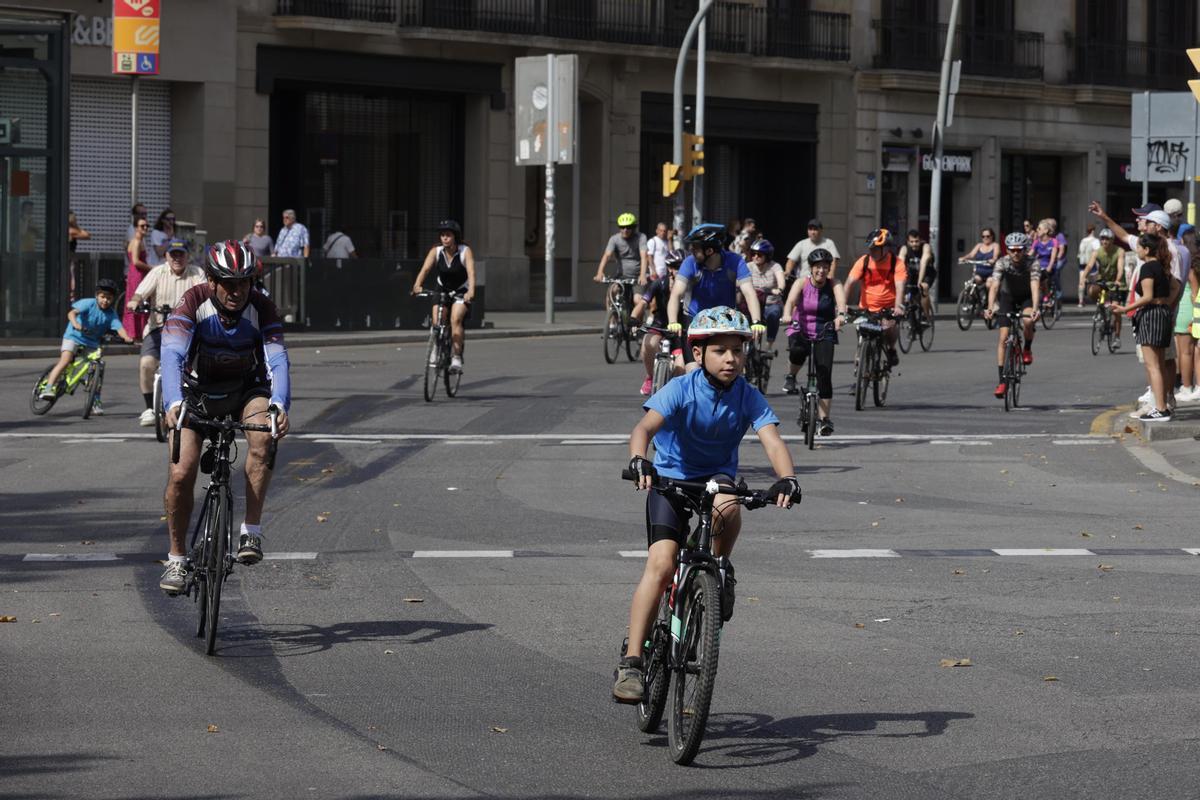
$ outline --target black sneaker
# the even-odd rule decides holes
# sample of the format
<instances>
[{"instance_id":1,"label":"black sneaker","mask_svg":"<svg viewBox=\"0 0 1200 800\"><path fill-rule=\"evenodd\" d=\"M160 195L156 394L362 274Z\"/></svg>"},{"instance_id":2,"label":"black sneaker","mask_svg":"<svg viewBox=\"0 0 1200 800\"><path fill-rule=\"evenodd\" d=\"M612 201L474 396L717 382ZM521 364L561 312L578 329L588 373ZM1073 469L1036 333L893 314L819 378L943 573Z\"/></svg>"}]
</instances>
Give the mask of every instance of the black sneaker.
<instances>
[{"instance_id":1,"label":"black sneaker","mask_svg":"<svg viewBox=\"0 0 1200 800\"><path fill-rule=\"evenodd\" d=\"M821 436L831 436L834 432L834 426L830 418L825 418L820 421L819 432Z\"/></svg>"},{"instance_id":2,"label":"black sneaker","mask_svg":"<svg viewBox=\"0 0 1200 800\"><path fill-rule=\"evenodd\" d=\"M620 703L635 704L642 702L644 695L643 663L641 657L622 657L614 674L614 684L612 692L615 701Z\"/></svg>"},{"instance_id":3,"label":"black sneaker","mask_svg":"<svg viewBox=\"0 0 1200 800\"><path fill-rule=\"evenodd\" d=\"M262 560L263 556L260 537L255 535L242 533L240 537L239 544L239 548L236 555L236 560L243 565L252 565L257 563Z\"/></svg>"},{"instance_id":4,"label":"black sneaker","mask_svg":"<svg viewBox=\"0 0 1200 800\"><path fill-rule=\"evenodd\" d=\"M1137 418L1144 422L1157 422L1170 421L1172 418L1172 413L1169 409L1164 411L1153 408Z\"/></svg>"},{"instance_id":5,"label":"black sneaker","mask_svg":"<svg viewBox=\"0 0 1200 800\"><path fill-rule=\"evenodd\" d=\"M785 378L782 390L784 394L791 395L795 395L799 394L799 390L798 390L795 376L789 374Z\"/></svg>"},{"instance_id":6,"label":"black sneaker","mask_svg":"<svg viewBox=\"0 0 1200 800\"><path fill-rule=\"evenodd\" d=\"M897 352L893 349L889 349L887 352L887 360L889 369L897 366L899 362L899 358Z\"/></svg>"}]
</instances>

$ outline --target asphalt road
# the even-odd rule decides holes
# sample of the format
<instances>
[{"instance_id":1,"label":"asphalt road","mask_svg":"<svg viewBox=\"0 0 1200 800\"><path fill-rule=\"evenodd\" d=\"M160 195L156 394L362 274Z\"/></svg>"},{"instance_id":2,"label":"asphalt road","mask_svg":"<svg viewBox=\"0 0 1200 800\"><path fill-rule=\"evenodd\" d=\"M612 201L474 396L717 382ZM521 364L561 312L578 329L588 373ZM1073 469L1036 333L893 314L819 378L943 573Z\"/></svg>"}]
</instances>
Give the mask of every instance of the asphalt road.
<instances>
[{"instance_id":1,"label":"asphalt road","mask_svg":"<svg viewBox=\"0 0 1200 800\"><path fill-rule=\"evenodd\" d=\"M835 370L837 434L811 453L792 443L806 500L790 513L771 508L750 513L736 555L740 600L722 639L720 670L707 738L693 768L671 765L662 734L639 734L630 708L609 702L612 673L644 547L643 498L617 478L627 456L623 440L639 415L637 366L603 364L596 336L475 342L459 399L421 400L421 347L409 345L293 350L294 431L282 446L265 522L265 547L279 558L236 571L226 588L218 653L207 658L193 633L196 606L155 588L166 543L161 506L166 450L136 424L135 358L110 358L103 418L82 421L79 398L65 398L44 418L28 414L28 389L44 365L36 361L0 361L0 614L17 620L0 626L0 798L464 797L557 798L1193 798L1200 779L1196 636L1196 487L1154 472L1119 440L1091 433L1096 416L1138 394L1144 380L1131 352L1091 357L1083 321L1066 321L1038 338L1021 410L1006 414L993 397L995 334L941 323L933 351L904 357L886 408L853 412L845 343ZM743 473L753 485L771 480L761 449L751 438L742 449ZM797 437L795 399L771 395L786 434Z\"/></svg>"}]
</instances>

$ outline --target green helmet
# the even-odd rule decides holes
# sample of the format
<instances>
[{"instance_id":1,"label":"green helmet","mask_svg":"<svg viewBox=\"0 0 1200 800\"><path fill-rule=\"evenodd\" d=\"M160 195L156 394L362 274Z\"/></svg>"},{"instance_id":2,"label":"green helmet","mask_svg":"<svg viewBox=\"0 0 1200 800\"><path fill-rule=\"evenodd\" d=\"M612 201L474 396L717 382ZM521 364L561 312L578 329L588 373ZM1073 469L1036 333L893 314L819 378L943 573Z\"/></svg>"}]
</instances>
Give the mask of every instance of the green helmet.
<instances>
[{"instance_id":1,"label":"green helmet","mask_svg":"<svg viewBox=\"0 0 1200 800\"><path fill-rule=\"evenodd\" d=\"M617 227L626 227L635 226L637 223L637 217L632 213L627 212L620 214L617 218Z\"/></svg>"}]
</instances>

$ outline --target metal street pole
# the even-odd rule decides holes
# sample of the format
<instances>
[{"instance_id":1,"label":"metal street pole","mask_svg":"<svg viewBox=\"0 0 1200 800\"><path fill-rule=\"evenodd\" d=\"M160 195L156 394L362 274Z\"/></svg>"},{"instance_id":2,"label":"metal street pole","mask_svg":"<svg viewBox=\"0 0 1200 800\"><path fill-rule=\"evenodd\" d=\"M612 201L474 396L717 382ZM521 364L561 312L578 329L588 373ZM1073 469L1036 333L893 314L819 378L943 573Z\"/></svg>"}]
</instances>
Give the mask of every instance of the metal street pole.
<instances>
[{"instance_id":1,"label":"metal street pole","mask_svg":"<svg viewBox=\"0 0 1200 800\"><path fill-rule=\"evenodd\" d=\"M682 145L683 111L683 80L687 54L696 35L700 24L707 14L714 0L701 0L699 8L684 36L677 60L674 78L673 127L673 154L672 163L682 165L683 161ZM684 204L682 187L675 195L673 224L676 230L682 231L684 224Z\"/></svg>"},{"instance_id":2,"label":"metal street pole","mask_svg":"<svg viewBox=\"0 0 1200 800\"><path fill-rule=\"evenodd\" d=\"M138 202L137 191L137 173L138 151L137 118L138 96L138 78L136 74L131 77L131 164L130 177L131 207Z\"/></svg>"},{"instance_id":3,"label":"metal street pole","mask_svg":"<svg viewBox=\"0 0 1200 800\"><path fill-rule=\"evenodd\" d=\"M1149 140L1151 129L1151 110L1150 106L1151 100L1151 94L1148 90L1144 92L1145 104L1146 132L1147 140ZM1142 205L1145 206L1149 201L1149 165L1147 165L1143 173L1142 190Z\"/></svg>"},{"instance_id":4,"label":"metal street pole","mask_svg":"<svg viewBox=\"0 0 1200 800\"><path fill-rule=\"evenodd\" d=\"M545 150L546 154L545 181L545 323L549 325L554 323L554 261L555 239L555 185L554 187L556 149L558 140L556 107L557 99L557 88L555 80L555 54L547 54L547 78L548 96Z\"/></svg>"},{"instance_id":5,"label":"metal street pole","mask_svg":"<svg viewBox=\"0 0 1200 800\"><path fill-rule=\"evenodd\" d=\"M702 18L698 30L696 86L696 110L694 128L694 132L697 137L703 137L705 126L706 57L706 20ZM693 201L692 220L693 227L703 223L703 203L704 175L695 175L692 182Z\"/></svg>"},{"instance_id":6,"label":"metal street pole","mask_svg":"<svg viewBox=\"0 0 1200 800\"><path fill-rule=\"evenodd\" d=\"M960 3L960 0L953 0L951 8L942 63L937 115L934 131L934 162L931 180L930 213L930 246L936 261L939 251L942 178L942 163L944 148L944 133L947 110L953 48Z\"/></svg>"},{"instance_id":7,"label":"metal street pole","mask_svg":"<svg viewBox=\"0 0 1200 800\"><path fill-rule=\"evenodd\" d=\"M1193 105L1193 146L1189 163L1188 179L1188 197L1187 220L1189 224L1196 225L1196 205L1195 201L1197 166L1197 149L1200 145L1200 103Z\"/></svg>"}]
</instances>

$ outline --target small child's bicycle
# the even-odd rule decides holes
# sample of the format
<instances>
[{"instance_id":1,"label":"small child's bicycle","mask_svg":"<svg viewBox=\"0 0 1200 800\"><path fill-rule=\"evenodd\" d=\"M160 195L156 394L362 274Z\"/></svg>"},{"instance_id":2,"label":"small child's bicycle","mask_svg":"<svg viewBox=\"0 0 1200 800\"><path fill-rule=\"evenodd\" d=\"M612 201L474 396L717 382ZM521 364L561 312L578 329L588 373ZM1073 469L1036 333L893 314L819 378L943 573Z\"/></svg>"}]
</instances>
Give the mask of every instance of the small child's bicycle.
<instances>
[{"instance_id":1,"label":"small child's bicycle","mask_svg":"<svg viewBox=\"0 0 1200 800\"><path fill-rule=\"evenodd\" d=\"M85 401L81 418L88 419L91 415L96 401L100 395L105 366L103 359L103 347L112 340L110 336L105 336L99 346L90 350L81 349L76 352L74 360L63 372L54 388L55 396L51 398L42 396L46 388L45 382L54 366L47 367L35 383L30 402L30 409L34 415L45 415L63 394L73 395L81 386L85 391Z\"/></svg>"}]
</instances>

